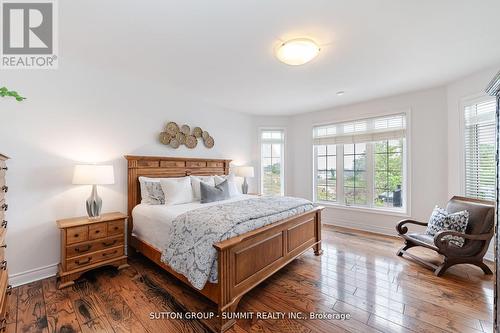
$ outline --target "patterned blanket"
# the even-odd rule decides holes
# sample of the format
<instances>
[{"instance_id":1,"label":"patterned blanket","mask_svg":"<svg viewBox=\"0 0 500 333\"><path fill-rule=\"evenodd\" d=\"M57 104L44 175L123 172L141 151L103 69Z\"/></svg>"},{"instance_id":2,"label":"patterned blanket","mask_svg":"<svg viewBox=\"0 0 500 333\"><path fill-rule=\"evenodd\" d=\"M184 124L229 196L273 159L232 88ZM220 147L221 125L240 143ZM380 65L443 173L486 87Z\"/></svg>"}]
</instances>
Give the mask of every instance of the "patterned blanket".
<instances>
[{"instance_id":1,"label":"patterned blanket","mask_svg":"<svg viewBox=\"0 0 500 333\"><path fill-rule=\"evenodd\" d=\"M286 218L312 209L314 205L309 201L304 199L289 197L260 197L199 208L180 215L172 221L172 234L170 240L162 254L161 260L179 273L184 275L194 287L201 290L208 281L217 283L217 252L213 245L218 242L237 236Z\"/></svg>"}]
</instances>

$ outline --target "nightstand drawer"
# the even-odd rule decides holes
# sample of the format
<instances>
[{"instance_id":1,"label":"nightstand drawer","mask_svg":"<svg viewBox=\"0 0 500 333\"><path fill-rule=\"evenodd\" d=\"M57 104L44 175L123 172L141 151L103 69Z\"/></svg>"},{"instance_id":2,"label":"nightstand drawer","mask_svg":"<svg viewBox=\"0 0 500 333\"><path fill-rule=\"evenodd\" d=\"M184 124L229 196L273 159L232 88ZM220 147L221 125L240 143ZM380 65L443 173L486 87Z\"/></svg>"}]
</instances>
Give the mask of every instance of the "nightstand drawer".
<instances>
[{"instance_id":1,"label":"nightstand drawer","mask_svg":"<svg viewBox=\"0 0 500 333\"><path fill-rule=\"evenodd\" d=\"M121 247L116 247L96 252L86 255L73 258L66 261L66 270L72 270L87 266L102 261L110 259L117 257L122 256L124 252L124 246L119 246Z\"/></svg>"},{"instance_id":2,"label":"nightstand drawer","mask_svg":"<svg viewBox=\"0 0 500 333\"><path fill-rule=\"evenodd\" d=\"M123 234L124 232L124 226L125 220L117 220L119 221L114 221L108 222L107 227L107 233L109 236L114 235Z\"/></svg>"},{"instance_id":3,"label":"nightstand drawer","mask_svg":"<svg viewBox=\"0 0 500 333\"><path fill-rule=\"evenodd\" d=\"M89 225L89 240L99 239L100 238L104 238L107 236L106 229L106 223L97 223L99 224L95 224Z\"/></svg>"},{"instance_id":4,"label":"nightstand drawer","mask_svg":"<svg viewBox=\"0 0 500 333\"><path fill-rule=\"evenodd\" d=\"M80 226L82 227L77 227L67 228L66 231L66 242L68 245L85 241L89 240L88 239L88 227L86 226Z\"/></svg>"},{"instance_id":5,"label":"nightstand drawer","mask_svg":"<svg viewBox=\"0 0 500 333\"><path fill-rule=\"evenodd\" d=\"M79 256L86 254L90 254L97 251L113 247L119 246L124 244L124 235L118 235L120 236L111 237L104 239L97 240L67 247L66 250L66 254L68 258Z\"/></svg>"}]
</instances>

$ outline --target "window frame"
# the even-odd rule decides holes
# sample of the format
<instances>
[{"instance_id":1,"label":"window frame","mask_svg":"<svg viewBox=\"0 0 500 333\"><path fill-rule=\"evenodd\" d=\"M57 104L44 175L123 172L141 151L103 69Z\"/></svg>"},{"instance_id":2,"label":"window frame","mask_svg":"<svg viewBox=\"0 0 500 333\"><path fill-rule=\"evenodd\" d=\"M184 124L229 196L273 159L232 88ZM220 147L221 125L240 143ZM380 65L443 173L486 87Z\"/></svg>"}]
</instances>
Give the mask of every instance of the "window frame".
<instances>
[{"instance_id":1,"label":"window frame","mask_svg":"<svg viewBox=\"0 0 500 333\"><path fill-rule=\"evenodd\" d=\"M259 193L264 195L264 186L263 182L264 178L263 167L263 144L268 143L273 143L273 140L262 139L262 133L265 132L279 131L282 132L281 147L281 160L280 173L281 191L280 195L285 195L286 191L286 184L285 180L286 166L286 138L287 140L286 132L286 128L282 127L258 127L259 159ZM278 143L276 140L274 143Z\"/></svg>"},{"instance_id":2,"label":"window frame","mask_svg":"<svg viewBox=\"0 0 500 333\"><path fill-rule=\"evenodd\" d=\"M326 206L349 210L380 213L380 214L404 217L411 216L411 181L412 177L411 162L411 108L401 110L393 110L389 111L363 115L353 118L341 118L319 123L312 124L311 133L314 138L315 128L339 123L350 122L354 122L365 119L383 117L399 114L405 114L406 130L406 135L403 141L403 150L402 154L403 166L403 182L402 186L403 194L403 206L399 208L376 207L374 204L374 195L375 191L374 178L375 173L374 162L374 143L367 143L366 153L369 172L367 170L367 189L368 187L367 199L368 205L346 205L344 197L344 165L343 144L337 145L337 151L336 155L337 159L337 194L336 192L337 201L326 201L318 200L316 191L317 185L316 181L317 177L317 159L316 148L311 139L312 153L312 167L313 173L312 187L313 191L312 196L314 203Z\"/></svg>"},{"instance_id":3,"label":"window frame","mask_svg":"<svg viewBox=\"0 0 500 333\"><path fill-rule=\"evenodd\" d=\"M493 100L497 101L496 100L495 96L491 96L484 93L479 93L472 95L468 96L461 99L459 105L459 114L460 138L461 148L459 152L460 156L460 165L459 169L460 177L460 194L466 198L466 155L465 151L466 147L466 136L465 113L466 107L473 105L482 103Z\"/></svg>"}]
</instances>

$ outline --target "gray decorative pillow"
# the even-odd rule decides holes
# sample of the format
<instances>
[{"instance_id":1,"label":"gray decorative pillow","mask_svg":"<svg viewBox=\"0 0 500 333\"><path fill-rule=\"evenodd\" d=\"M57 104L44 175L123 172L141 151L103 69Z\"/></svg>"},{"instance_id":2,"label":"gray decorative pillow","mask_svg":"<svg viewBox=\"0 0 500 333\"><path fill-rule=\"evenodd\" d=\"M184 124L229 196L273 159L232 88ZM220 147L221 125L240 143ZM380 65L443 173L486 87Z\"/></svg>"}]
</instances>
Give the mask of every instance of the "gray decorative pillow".
<instances>
[{"instance_id":1,"label":"gray decorative pillow","mask_svg":"<svg viewBox=\"0 0 500 333\"><path fill-rule=\"evenodd\" d=\"M445 210L436 206L434 209L429 221L426 233L427 234L434 236L437 232L445 230L448 231L454 231L462 233L465 233L468 224L469 216L469 212L465 210L450 214ZM442 238L444 240L448 239L450 243L460 247L464 245L465 240L463 237L453 236L446 236Z\"/></svg>"},{"instance_id":2,"label":"gray decorative pillow","mask_svg":"<svg viewBox=\"0 0 500 333\"><path fill-rule=\"evenodd\" d=\"M145 198L145 203L153 205L164 205L165 203L165 196L161 186L161 182L156 182L144 181L143 184L146 191L145 195L146 197L142 199L144 200Z\"/></svg>"},{"instance_id":3,"label":"gray decorative pillow","mask_svg":"<svg viewBox=\"0 0 500 333\"><path fill-rule=\"evenodd\" d=\"M227 179L221 183L215 186L212 186L203 182L200 182L201 203L207 203L219 201L227 199L230 197L229 192L229 188Z\"/></svg>"}]
</instances>

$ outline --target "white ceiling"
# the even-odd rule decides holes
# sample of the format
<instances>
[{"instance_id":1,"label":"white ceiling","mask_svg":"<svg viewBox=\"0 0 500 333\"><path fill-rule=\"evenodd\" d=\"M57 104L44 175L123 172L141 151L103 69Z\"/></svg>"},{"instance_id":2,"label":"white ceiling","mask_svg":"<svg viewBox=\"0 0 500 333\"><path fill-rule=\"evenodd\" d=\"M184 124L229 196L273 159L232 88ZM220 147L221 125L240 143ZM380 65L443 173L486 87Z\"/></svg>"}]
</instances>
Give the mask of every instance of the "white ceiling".
<instances>
[{"instance_id":1,"label":"white ceiling","mask_svg":"<svg viewBox=\"0 0 500 333\"><path fill-rule=\"evenodd\" d=\"M280 115L307 112L428 87L441 85L481 69L500 63L500 35L498 31L500 4L499 0L425 0L413 1L391 0L317 0L301 1L283 0L261 1L253 0L169 1L147 0L81 0L59 2L62 66L76 58L89 65L112 67L148 79L204 102L225 109L255 114ZM296 37L310 37L323 46L320 55L309 64L293 67L277 62L272 51L279 41ZM338 90L347 91L342 97L335 94Z\"/></svg>"}]
</instances>

